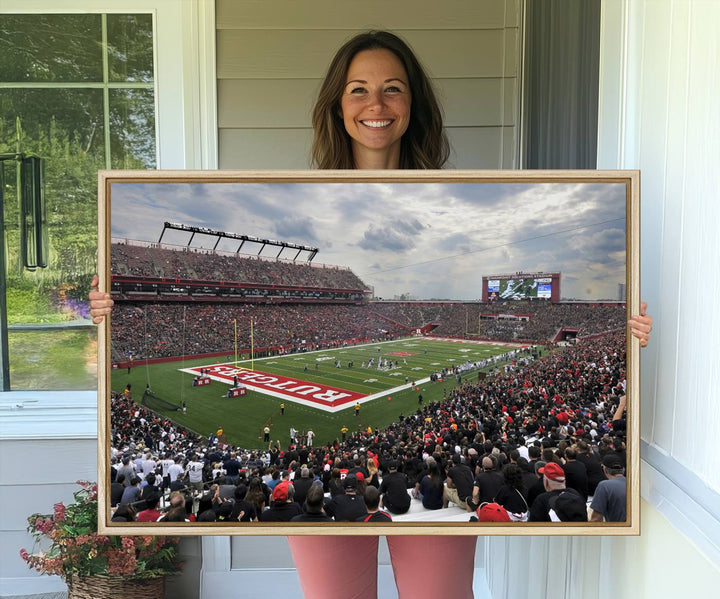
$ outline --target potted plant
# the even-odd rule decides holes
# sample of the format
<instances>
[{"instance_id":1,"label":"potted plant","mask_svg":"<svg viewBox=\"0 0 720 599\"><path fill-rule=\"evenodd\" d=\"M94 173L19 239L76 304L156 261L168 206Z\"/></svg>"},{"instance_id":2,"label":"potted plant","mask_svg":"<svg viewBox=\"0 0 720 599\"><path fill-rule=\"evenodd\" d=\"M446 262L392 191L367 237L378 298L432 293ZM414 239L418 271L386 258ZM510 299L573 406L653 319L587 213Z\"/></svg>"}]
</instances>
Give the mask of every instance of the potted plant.
<instances>
[{"instance_id":1,"label":"potted plant","mask_svg":"<svg viewBox=\"0 0 720 599\"><path fill-rule=\"evenodd\" d=\"M69 599L97 599L102 597L142 599L163 598L165 576L179 571L182 565L178 558L178 538L152 536L111 536L97 534L98 509L97 484L85 481L77 481L81 488L74 493L75 501L67 506L62 503L55 504L53 514L33 514L28 517L28 532L36 539L32 554L22 548L20 554L30 567L43 574L61 576L68 586Z\"/></svg>"}]
</instances>

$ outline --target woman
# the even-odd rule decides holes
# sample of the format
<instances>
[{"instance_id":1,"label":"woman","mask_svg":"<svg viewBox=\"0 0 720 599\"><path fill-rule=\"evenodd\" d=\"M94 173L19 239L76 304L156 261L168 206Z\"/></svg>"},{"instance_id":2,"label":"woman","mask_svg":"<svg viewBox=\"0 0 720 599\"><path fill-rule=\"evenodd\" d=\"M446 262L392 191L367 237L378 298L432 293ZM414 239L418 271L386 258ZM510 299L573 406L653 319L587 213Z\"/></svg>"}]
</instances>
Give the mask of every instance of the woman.
<instances>
[{"instance_id":1,"label":"woman","mask_svg":"<svg viewBox=\"0 0 720 599\"><path fill-rule=\"evenodd\" d=\"M114 512L111 519L112 522L132 522L136 521L136 512L134 507L130 504L120 504Z\"/></svg>"},{"instance_id":2,"label":"woman","mask_svg":"<svg viewBox=\"0 0 720 599\"><path fill-rule=\"evenodd\" d=\"M342 486L341 475L340 468L334 467L331 472L331 475L328 487L331 498L344 493L344 490Z\"/></svg>"},{"instance_id":3,"label":"woman","mask_svg":"<svg viewBox=\"0 0 720 599\"><path fill-rule=\"evenodd\" d=\"M426 461L428 472L420 482L420 494L422 498L422 503L424 508L433 510L443 508L444 480L441 474L438 464L434 458L429 457Z\"/></svg>"},{"instance_id":4,"label":"woman","mask_svg":"<svg viewBox=\"0 0 720 599\"><path fill-rule=\"evenodd\" d=\"M449 157L449 146L442 128L442 115L429 79L408 45L393 34L381 31L358 34L340 48L333 59L323 82L312 117L314 136L312 151L313 164L320 169L440 169ZM450 596L456 599L471 598L476 536L388 536L388 545L400 598ZM297 536L288 538L305 597L335 597L338 588L352 589L356 598L376 597L378 537ZM111 311L112 303L108 294L93 291L90 295L92 320L98 324ZM640 314L629 322L632 332L646 345L652 321L645 313L644 303ZM324 555L353 555L353 568L328 568ZM433 571L453 574L440 576L417 576L417 565L426 562L428 554L433 556Z\"/></svg>"},{"instance_id":5,"label":"woman","mask_svg":"<svg viewBox=\"0 0 720 599\"><path fill-rule=\"evenodd\" d=\"M263 483L257 476L250 479L245 497L245 501L252 503L258 517L262 514L268 501L263 489Z\"/></svg>"},{"instance_id":6,"label":"woman","mask_svg":"<svg viewBox=\"0 0 720 599\"><path fill-rule=\"evenodd\" d=\"M374 486L375 488L379 488L379 471L374 459L369 459L367 462L367 468L369 475L366 481L368 486Z\"/></svg>"},{"instance_id":7,"label":"woman","mask_svg":"<svg viewBox=\"0 0 720 599\"><path fill-rule=\"evenodd\" d=\"M313 165L321 169L437 169L442 167L449 155L449 144L442 128L442 115L429 79L409 47L398 37L388 32L378 31L357 35L340 48L331 63L322 85L312 116L314 135L312 150Z\"/></svg>"},{"instance_id":8,"label":"woman","mask_svg":"<svg viewBox=\"0 0 720 599\"><path fill-rule=\"evenodd\" d=\"M529 508L526 497L523 481L523 471L518 465L510 463L503 468L503 474L504 484L498 491L494 498L494 502L502 506L507 511L509 516L512 521L526 521L527 519Z\"/></svg>"}]
</instances>

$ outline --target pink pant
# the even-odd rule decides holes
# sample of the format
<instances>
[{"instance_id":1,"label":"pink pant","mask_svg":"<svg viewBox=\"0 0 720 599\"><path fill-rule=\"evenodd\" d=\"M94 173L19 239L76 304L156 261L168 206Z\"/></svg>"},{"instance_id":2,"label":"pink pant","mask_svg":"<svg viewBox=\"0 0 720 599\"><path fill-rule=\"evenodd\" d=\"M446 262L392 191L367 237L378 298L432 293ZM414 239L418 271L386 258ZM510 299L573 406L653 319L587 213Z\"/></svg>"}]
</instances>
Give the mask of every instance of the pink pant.
<instances>
[{"instance_id":1,"label":"pink pant","mask_svg":"<svg viewBox=\"0 0 720 599\"><path fill-rule=\"evenodd\" d=\"M356 599L375 599L377 595L377 570L378 536L289 536L288 540L304 595L308 599L335 599L340 596ZM387 540L399 599L446 596L455 599L472 599L475 549L477 540L475 536L434 536L388 536Z\"/></svg>"}]
</instances>

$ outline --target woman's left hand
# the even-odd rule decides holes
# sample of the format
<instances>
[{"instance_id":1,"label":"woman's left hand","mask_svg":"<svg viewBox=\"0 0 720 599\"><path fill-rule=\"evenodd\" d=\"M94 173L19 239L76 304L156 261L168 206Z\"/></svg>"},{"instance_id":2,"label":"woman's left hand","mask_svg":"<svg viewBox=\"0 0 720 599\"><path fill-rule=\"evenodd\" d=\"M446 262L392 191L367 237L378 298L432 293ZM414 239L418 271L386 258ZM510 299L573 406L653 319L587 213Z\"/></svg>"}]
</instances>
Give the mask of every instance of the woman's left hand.
<instances>
[{"instance_id":1,"label":"woman's left hand","mask_svg":"<svg viewBox=\"0 0 720 599\"><path fill-rule=\"evenodd\" d=\"M98 275L94 275L91 284L91 290L89 294L90 310L90 314L94 324L100 324L106 316L110 314L114 303L109 293L99 292L98 288L99 280Z\"/></svg>"},{"instance_id":2,"label":"woman's left hand","mask_svg":"<svg viewBox=\"0 0 720 599\"><path fill-rule=\"evenodd\" d=\"M634 315L628 322L632 334L639 339L640 345L642 347L646 347L648 343L653 321L652 317L646 314L647 305L646 302L641 302L639 315Z\"/></svg>"}]
</instances>

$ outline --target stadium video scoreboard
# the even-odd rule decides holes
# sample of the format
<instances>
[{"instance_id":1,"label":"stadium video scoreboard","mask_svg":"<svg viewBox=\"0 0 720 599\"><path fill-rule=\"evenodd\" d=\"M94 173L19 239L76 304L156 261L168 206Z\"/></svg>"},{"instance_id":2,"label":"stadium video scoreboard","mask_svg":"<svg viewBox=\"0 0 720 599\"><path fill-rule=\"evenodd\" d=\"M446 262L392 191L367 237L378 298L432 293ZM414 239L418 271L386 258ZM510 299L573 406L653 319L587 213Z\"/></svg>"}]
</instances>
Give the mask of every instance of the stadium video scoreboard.
<instances>
[{"instance_id":1,"label":"stadium video scoreboard","mask_svg":"<svg viewBox=\"0 0 720 599\"><path fill-rule=\"evenodd\" d=\"M537 299L555 302L559 302L561 297L560 288L561 277L560 273L517 273L513 274L482 276L482 302L497 301Z\"/></svg>"}]
</instances>

